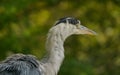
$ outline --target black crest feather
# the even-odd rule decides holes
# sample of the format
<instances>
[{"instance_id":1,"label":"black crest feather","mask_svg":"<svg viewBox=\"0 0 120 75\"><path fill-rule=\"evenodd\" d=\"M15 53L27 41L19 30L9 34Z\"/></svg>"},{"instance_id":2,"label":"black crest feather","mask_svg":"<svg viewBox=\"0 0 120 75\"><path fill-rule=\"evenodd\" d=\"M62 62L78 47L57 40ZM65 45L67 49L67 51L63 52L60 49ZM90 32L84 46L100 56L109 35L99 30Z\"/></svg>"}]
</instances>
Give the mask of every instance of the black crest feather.
<instances>
[{"instance_id":1,"label":"black crest feather","mask_svg":"<svg viewBox=\"0 0 120 75\"><path fill-rule=\"evenodd\" d=\"M63 17L65 18L60 18L56 24L54 25L57 25L61 23L67 23L68 20L68 24L69 23L73 25L75 25L79 23L79 20L75 19L77 18L71 17Z\"/></svg>"}]
</instances>

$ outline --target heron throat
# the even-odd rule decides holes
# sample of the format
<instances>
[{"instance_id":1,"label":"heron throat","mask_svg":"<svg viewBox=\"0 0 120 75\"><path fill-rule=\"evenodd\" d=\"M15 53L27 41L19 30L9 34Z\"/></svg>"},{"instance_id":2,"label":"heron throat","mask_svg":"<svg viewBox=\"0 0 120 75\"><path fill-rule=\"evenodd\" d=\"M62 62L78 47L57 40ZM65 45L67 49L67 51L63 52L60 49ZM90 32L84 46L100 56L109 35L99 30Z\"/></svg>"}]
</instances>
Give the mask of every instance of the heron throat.
<instances>
[{"instance_id":1,"label":"heron throat","mask_svg":"<svg viewBox=\"0 0 120 75\"><path fill-rule=\"evenodd\" d=\"M51 30L49 31L46 43L46 48L47 52L44 59L43 60L45 69L50 72L46 72L50 74L44 74L47 75L57 75L57 74L62 63L64 58L64 47L63 47L65 39L69 36L61 34L61 32L56 29L57 30Z\"/></svg>"}]
</instances>

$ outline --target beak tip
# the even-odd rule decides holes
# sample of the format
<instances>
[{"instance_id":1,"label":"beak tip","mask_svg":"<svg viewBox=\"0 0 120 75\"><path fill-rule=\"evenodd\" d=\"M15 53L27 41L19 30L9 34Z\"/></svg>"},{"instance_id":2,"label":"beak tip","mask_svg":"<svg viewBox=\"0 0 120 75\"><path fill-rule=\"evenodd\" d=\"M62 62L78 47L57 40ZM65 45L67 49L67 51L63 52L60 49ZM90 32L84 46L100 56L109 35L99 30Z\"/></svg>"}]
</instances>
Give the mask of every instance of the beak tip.
<instances>
[{"instance_id":1,"label":"beak tip","mask_svg":"<svg viewBox=\"0 0 120 75\"><path fill-rule=\"evenodd\" d=\"M95 31L93 34L94 35L98 35Z\"/></svg>"},{"instance_id":2,"label":"beak tip","mask_svg":"<svg viewBox=\"0 0 120 75\"><path fill-rule=\"evenodd\" d=\"M93 35L98 35L95 31L91 31L90 34Z\"/></svg>"}]
</instances>

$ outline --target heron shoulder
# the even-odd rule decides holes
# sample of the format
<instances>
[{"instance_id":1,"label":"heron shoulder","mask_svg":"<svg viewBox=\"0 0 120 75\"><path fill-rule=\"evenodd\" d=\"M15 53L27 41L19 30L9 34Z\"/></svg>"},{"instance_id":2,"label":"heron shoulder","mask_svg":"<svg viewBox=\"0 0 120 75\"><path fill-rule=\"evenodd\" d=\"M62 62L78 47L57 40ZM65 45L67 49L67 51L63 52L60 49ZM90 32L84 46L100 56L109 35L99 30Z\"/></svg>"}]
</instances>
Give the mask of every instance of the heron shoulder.
<instances>
[{"instance_id":1,"label":"heron shoulder","mask_svg":"<svg viewBox=\"0 0 120 75\"><path fill-rule=\"evenodd\" d=\"M0 64L0 75L8 75L6 73L10 72L10 73L14 75L14 74L18 74L19 72L19 75L32 75L30 74L37 75L41 75L39 69L38 70L39 66L39 63L36 58L35 56L31 55L18 54L14 54L16 55L13 55L9 57Z\"/></svg>"}]
</instances>

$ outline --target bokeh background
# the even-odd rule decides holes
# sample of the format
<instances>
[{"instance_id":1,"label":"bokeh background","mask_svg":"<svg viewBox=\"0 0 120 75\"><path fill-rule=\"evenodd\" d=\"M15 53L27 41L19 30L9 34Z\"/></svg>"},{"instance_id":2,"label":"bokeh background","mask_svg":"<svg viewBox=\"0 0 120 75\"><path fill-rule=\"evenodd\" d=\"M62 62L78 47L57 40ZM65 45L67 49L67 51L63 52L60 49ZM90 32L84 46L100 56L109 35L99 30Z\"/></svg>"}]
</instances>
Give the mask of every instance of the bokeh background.
<instances>
[{"instance_id":1,"label":"bokeh background","mask_svg":"<svg viewBox=\"0 0 120 75\"><path fill-rule=\"evenodd\" d=\"M55 21L62 17L71 16L75 17L81 20L82 24L93 30L95 30L98 34L97 36L79 35L81 36L72 35L74 36L68 38L65 43L64 45L65 49L65 56L66 56L65 60L62 65L58 75L120 75L120 22L120 0L0 0L0 59L1 61L5 59L9 55L17 53L32 54L41 59L45 53L45 47L44 47L46 39L46 35L49 29L53 25Z\"/></svg>"}]
</instances>

